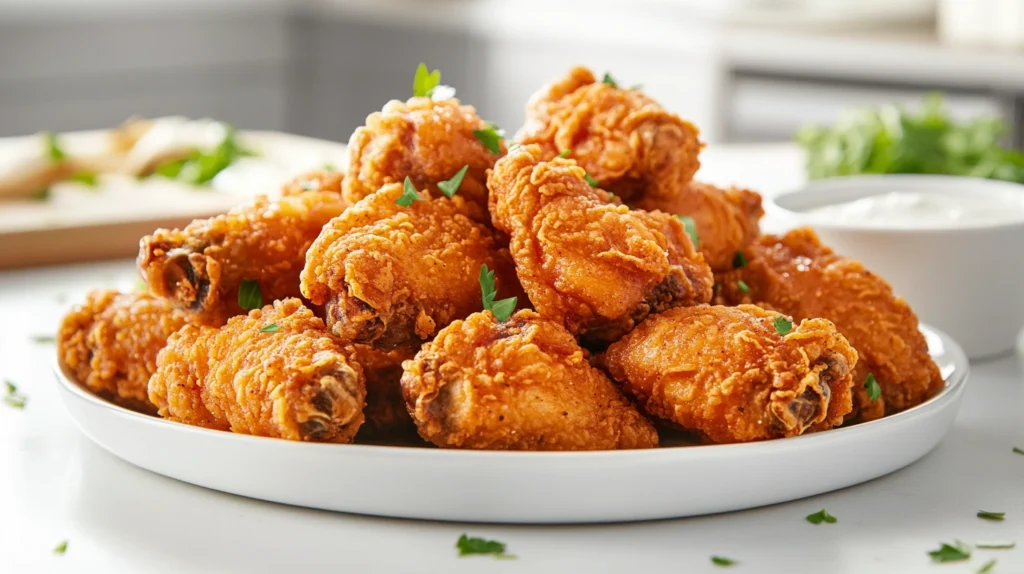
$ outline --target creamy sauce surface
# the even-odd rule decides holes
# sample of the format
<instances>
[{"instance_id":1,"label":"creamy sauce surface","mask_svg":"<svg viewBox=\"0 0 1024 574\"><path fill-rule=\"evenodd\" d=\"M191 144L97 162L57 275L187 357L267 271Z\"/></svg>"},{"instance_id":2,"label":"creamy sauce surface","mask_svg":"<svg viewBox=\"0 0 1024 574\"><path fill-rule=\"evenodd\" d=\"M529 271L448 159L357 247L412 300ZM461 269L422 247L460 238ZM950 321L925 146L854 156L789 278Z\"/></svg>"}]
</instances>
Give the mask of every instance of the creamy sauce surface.
<instances>
[{"instance_id":1,"label":"creamy sauce surface","mask_svg":"<svg viewBox=\"0 0 1024 574\"><path fill-rule=\"evenodd\" d=\"M909 191L894 191L888 193L870 196L811 209L806 212L834 223L854 223L868 227L889 228L947 228L991 226L1024 221L1024 194L1015 199L1012 194L1002 195L966 192L962 193L948 192L924 193Z\"/></svg>"}]
</instances>

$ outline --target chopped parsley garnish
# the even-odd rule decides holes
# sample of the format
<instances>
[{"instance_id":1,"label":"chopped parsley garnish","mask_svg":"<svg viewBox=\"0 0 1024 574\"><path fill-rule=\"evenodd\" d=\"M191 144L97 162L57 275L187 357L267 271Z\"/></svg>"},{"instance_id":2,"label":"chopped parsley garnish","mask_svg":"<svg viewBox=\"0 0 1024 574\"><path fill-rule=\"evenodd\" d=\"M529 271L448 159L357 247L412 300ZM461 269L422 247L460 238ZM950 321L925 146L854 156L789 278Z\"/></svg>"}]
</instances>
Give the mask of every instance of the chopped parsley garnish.
<instances>
[{"instance_id":1,"label":"chopped parsley garnish","mask_svg":"<svg viewBox=\"0 0 1024 574\"><path fill-rule=\"evenodd\" d=\"M1024 455L1024 450L1018 447L1013 447L1012 452L1017 454Z\"/></svg>"},{"instance_id":2,"label":"chopped parsley garnish","mask_svg":"<svg viewBox=\"0 0 1024 574\"><path fill-rule=\"evenodd\" d=\"M1016 546L1015 542L1009 541L989 541L985 542L976 542L975 546L980 549L1012 549Z\"/></svg>"},{"instance_id":3,"label":"chopped parsley garnish","mask_svg":"<svg viewBox=\"0 0 1024 574\"><path fill-rule=\"evenodd\" d=\"M507 544L498 541L485 539L476 537L470 537L464 533L459 538L456 544L460 557L471 555L492 554L495 558L508 559L514 559L517 557L505 553Z\"/></svg>"},{"instance_id":4,"label":"chopped parsley garnish","mask_svg":"<svg viewBox=\"0 0 1024 574\"><path fill-rule=\"evenodd\" d=\"M742 251L737 251L734 257L733 262L733 267L738 269L746 266L748 262L745 255Z\"/></svg>"},{"instance_id":5,"label":"chopped parsley garnish","mask_svg":"<svg viewBox=\"0 0 1024 574\"><path fill-rule=\"evenodd\" d=\"M602 79L602 83L610 85L615 88L619 88L619 84L617 82L609 72L605 72Z\"/></svg>"},{"instance_id":6,"label":"chopped parsley garnish","mask_svg":"<svg viewBox=\"0 0 1024 574\"><path fill-rule=\"evenodd\" d=\"M71 176L70 180L88 187L96 187L98 184L98 177L96 173L92 172L80 172Z\"/></svg>"},{"instance_id":7,"label":"chopped parsley garnish","mask_svg":"<svg viewBox=\"0 0 1024 574\"><path fill-rule=\"evenodd\" d=\"M53 549L53 553L58 555L62 555L66 552L68 544L68 540L63 540Z\"/></svg>"},{"instance_id":8,"label":"chopped parsley garnish","mask_svg":"<svg viewBox=\"0 0 1024 574\"><path fill-rule=\"evenodd\" d=\"M479 279L482 295L483 310L490 310L495 317L500 323L506 321L514 311L517 301L517 297L508 298L498 301L494 301L496 294L496 289L494 279L495 275L494 271L489 270L485 263L481 268Z\"/></svg>"},{"instance_id":9,"label":"chopped parsley garnish","mask_svg":"<svg viewBox=\"0 0 1024 574\"><path fill-rule=\"evenodd\" d=\"M676 219L682 223L686 232L689 236L695 248L698 248L700 241L695 222L693 218L689 216L675 215Z\"/></svg>"},{"instance_id":10,"label":"chopped parsley garnish","mask_svg":"<svg viewBox=\"0 0 1024 574\"><path fill-rule=\"evenodd\" d=\"M498 126L490 122L484 122L488 125L486 129L473 130L473 134L479 142L493 154L498 154L502 151L500 142L504 139L504 133Z\"/></svg>"},{"instance_id":11,"label":"chopped parsley garnish","mask_svg":"<svg viewBox=\"0 0 1024 574\"><path fill-rule=\"evenodd\" d=\"M249 310L258 309L263 307L263 297L259 283L254 280L243 280L240 285L238 295L238 303L241 308Z\"/></svg>"},{"instance_id":12,"label":"chopped parsley garnish","mask_svg":"<svg viewBox=\"0 0 1024 574\"><path fill-rule=\"evenodd\" d=\"M725 557L717 556L711 556L711 562L716 565L726 567L736 564L736 561Z\"/></svg>"},{"instance_id":13,"label":"chopped parsley garnish","mask_svg":"<svg viewBox=\"0 0 1024 574\"><path fill-rule=\"evenodd\" d=\"M584 178L587 183L592 187L596 187L595 188L599 187L599 182L589 174L585 172Z\"/></svg>"},{"instance_id":14,"label":"chopped parsley garnish","mask_svg":"<svg viewBox=\"0 0 1024 574\"><path fill-rule=\"evenodd\" d=\"M171 179L177 178L181 172L187 160L185 159L179 159L175 160L171 160L160 164L154 168L153 173Z\"/></svg>"},{"instance_id":15,"label":"chopped parsley garnish","mask_svg":"<svg viewBox=\"0 0 1024 574\"><path fill-rule=\"evenodd\" d=\"M323 165L322 169L325 171L332 172L337 172L338 170L336 164L335 164L331 162L328 162Z\"/></svg>"},{"instance_id":16,"label":"chopped parsley garnish","mask_svg":"<svg viewBox=\"0 0 1024 574\"><path fill-rule=\"evenodd\" d=\"M44 201L50 198L51 194L51 188L47 187L33 193L31 196L32 199L38 201Z\"/></svg>"},{"instance_id":17,"label":"chopped parsley garnish","mask_svg":"<svg viewBox=\"0 0 1024 574\"><path fill-rule=\"evenodd\" d=\"M837 522L837 518L828 513L825 509L819 511L806 516L806 520L811 523L817 525L823 523L833 524Z\"/></svg>"},{"instance_id":18,"label":"chopped parsley garnish","mask_svg":"<svg viewBox=\"0 0 1024 574\"><path fill-rule=\"evenodd\" d=\"M65 159L65 154L61 146L57 135L51 131L42 132L45 143L47 154L50 159L56 163Z\"/></svg>"},{"instance_id":19,"label":"chopped parsley garnish","mask_svg":"<svg viewBox=\"0 0 1024 574\"><path fill-rule=\"evenodd\" d=\"M414 97L430 97L434 89L440 84L441 78L441 72L438 70L429 71L425 63L420 63L415 71L412 92Z\"/></svg>"},{"instance_id":20,"label":"chopped parsley garnish","mask_svg":"<svg viewBox=\"0 0 1024 574\"><path fill-rule=\"evenodd\" d=\"M880 386L872 373L868 373L863 387L867 390L869 400L872 402L877 401L881 394Z\"/></svg>"},{"instance_id":21,"label":"chopped parsley garnish","mask_svg":"<svg viewBox=\"0 0 1024 574\"><path fill-rule=\"evenodd\" d=\"M987 574L992 571L996 564L997 564L997 560L990 560L977 570L977 574Z\"/></svg>"},{"instance_id":22,"label":"chopped parsley garnish","mask_svg":"<svg viewBox=\"0 0 1024 574\"><path fill-rule=\"evenodd\" d=\"M977 517L982 519L996 521L1004 521L1006 512L998 512L978 511Z\"/></svg>"},{"instance_id":23,"label":"chopped parsley garnish","mask_svg":"<svg viewBox=\"0 0 1024 574\"><path fill-rule=\"evenodd\" d=\"M469 167L468 164L460 169L451 179L439 182L438 187L444 195L450 198L456 194L460 187Z\"/></svg>"},{"instance_id":24,"label":"chopped parsley garnish","mask_svg":"<svg viewBox=\"0 0 1024 574\"><path fill-rule=\"evenodd\" d=\"M268 325L260 329L260 332L269 333L277 332L279 329L279 325L275 323Z\"/></svg>"},{"instance_id":25,"label":"chopped parsley garnish","mask_svg":"<svg viewBox=\"0 0 1024 574\"><path fill-rule=\"evenodd\" d=\"M241 157L256 155L255 153L241 146L237 140L237 131L232 125L226 125L223 139L212 150L208 151L193 149L187 158L171 160L158 165L154 169L154 174L199 186L208 184L220 173Z\"/></svg>"},{"instance_id":26,"label":"chopped parsley garnish","mask_svg":"<svg viewBox=\"0 0 1024 574\"><path fill-rule=\"evenodd\" d=\"M401 196L396 199L395 203L403 207L409 207L416 201L420 201L424 199L419 196L409 177L407 176L404 181L403 186L403 192Z\"/></svg>"},{"instance_id":27,"label":"chopped parsley garnish","mask_svg":"<svg viewBox=\"0 0 1024 574\"><path fill-rule=\"evenodd\" d=\"M569 149L565 149L556 157L561 158L567 158L571 154L571 150Z\"/></svg>"},{"instance_id":28,"label":"chopped parsley garnish","mask_svg":"<svg viewBox=\"0 0 1024 574\"><path fill-rule=\"evenodd\" d=\"M785 335L791 332L793 327L793 323L789 319L782 315L778 315L773 322L773 325L776 331L781 335Z\"/></svg>"},{"instance_id":29,"label":"chopped parsley garnish","mask_svg":"<svg viewBox=\"0 0 1024 574\"><path fill-rule=\"evenodd\" d=\"M742 280L738 280L737 282L737 286L740 291L744 293L746 293L750 290L748 285Z\"/></svg>"},{"instance_id":30,"label":"chopped parsley garnish","mask_svg":"<svg viewBox=\"0 0 1024 574\"><path fill-rule=\"evenodd\" d=\"M945 562L960 561L969 559L971 555L970 550L965 544L959 541L955 541L953 545L943 543L938 550L927 552L934 562Z\"/></svg>"},{"instance_id":31,"label":"chopped parsley garnish","mask_svg":"<svg viewBox=\"0 0 1024 574\"><path fill-rule=\"evenodd\" d=\"M36 335L31 337L31 339L34 343L41 344L49 344L55 342L55 337L50 335Z\"/></svg>"},{"instance_id":32,"label":"chopped parsley garnish","mask_svg":"<svg viewBox=\"0 0 1024 574\"><path fill-rule=\"evenodd\" d=\"M27 403L27 398L25 395L18 393L17 386L12 382L5 379L4 384L7 392L3 398L3 402L10 407L18 409L24 409Z\"/></svg>"}]
</instances>

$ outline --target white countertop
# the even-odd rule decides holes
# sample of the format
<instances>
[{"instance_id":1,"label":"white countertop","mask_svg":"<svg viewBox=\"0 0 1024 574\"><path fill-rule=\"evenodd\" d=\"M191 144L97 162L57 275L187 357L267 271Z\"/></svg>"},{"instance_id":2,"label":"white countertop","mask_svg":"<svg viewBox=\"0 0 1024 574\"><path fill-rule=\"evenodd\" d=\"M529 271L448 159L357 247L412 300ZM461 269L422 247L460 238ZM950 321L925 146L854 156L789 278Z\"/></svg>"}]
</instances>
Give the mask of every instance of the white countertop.
<instances>
[{"instance_id":1,"label":"white countertop","mask_svg":"<svg viewBox=\"0 0 1024 574\"><path fill-rule=\"evenodd\" d=\"M916 464L881 479L838 492L761 509L706 517L620 525L541 527L450 524L364 517L301 509L250 500L195 487L143 471L109 455L82 435L62 408L51 373L54 345L32 341L32 336L52 334L64 310L92 287L133 288L136 279L132 261L113 262L0 273L0 379L11 379L30 399L23 412L0 404L0 572L16 574L58 572L118 574L138 573L375 572L428 573L539 572L901 572L971 573L992 557L999 561L992 574L1024 573L1024 456L1010 452L1015 445L1024 448L1024 384L1014 357L972 364L972 374L955 427L938 448ZM703 178L719 182L733 180L774 192L799 182L799 154L785 147L708 149ZM969 563L931 564L927 552L955 539L964 541L1013 540L1022 546L1014 550L977 550ZM504 541L519 560L499 561L484 557L457 558L453 544L462 532ZM813 526L803 517L822 508L839 518L837 524ZM988 522L975 517L977 510L1007 512L1006 522ZM728 556L741 564L722 570L708 562L711 555ZM51 549L62 540L69 540L65 555L53 555ZM751 469L770 481L772 469Z\"/></svg>"}]
</instances>

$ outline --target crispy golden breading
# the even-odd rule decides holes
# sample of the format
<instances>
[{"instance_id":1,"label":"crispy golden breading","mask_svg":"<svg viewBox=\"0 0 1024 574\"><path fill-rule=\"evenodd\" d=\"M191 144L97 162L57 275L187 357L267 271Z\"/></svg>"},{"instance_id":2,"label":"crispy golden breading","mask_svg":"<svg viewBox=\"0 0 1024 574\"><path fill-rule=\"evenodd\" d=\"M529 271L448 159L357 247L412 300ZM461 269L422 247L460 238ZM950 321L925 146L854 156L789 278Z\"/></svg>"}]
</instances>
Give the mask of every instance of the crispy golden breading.
<instances>
[{"instance_id":1,"label":"crispy golden breading","mask_svg":"<svg viewBox=\"0 0 1024 574\"><path fill-rule=\"evenodd\" d=\"M484 210L487 204L486 173L505 149L504 142L500 142L501 154L491 153L474 135L474 130L486 130L487 125L471 106L460 105L457 99L434 101L428 98L411 98L408 102L392 101L386 104L381 112L375 112L367 118L366 125L357 129L351 137L348 148L349 160L343 187L345 198L353 204L389 183L401 183L408 176L418 190L430 190L432 195L440 195L435 185L451 178L465 166L470 166L457 194L476 204L474 216L486 217Z\"/></svg>"},{"instance_id":2,"label":"crispy golden breading","mask_svg":"<svg viewBox=\"0 0 1024 574\"><path fill-rule=\"evenodd\" d=\"M704 183L692 182L679 193L669 198L644 196L632 203L633 207L648 210L658 210L673 214L693 217L699 239L698 248L713 271L725 271L732 268L735 254L760 236L759 221L764 214L760 195L753 191L737 188L723 189Z\"/></svg>"},{"instance_id":3,"label":"crispy golden breading","mask_svg":"<svg viewBox=\"0 0 1024 574\"><path fill-rule=\"evenodd\" d=\"M324 169L320 169L301 174L297 176L285 184L282 188L282 196L296 196L308 191L322 191L335 193L340 195L342 192L343 173Z\"/></svg>"},{"instance_id":4,"label":"crispy golden breading","mask_svg":"<svg viewBox=\"0 0 1024 574\"><path fill-rule=\"evenodd\" d=\"M693 177L700 165L698 157L701 147L696 127L664 109L654 100L639 90L622 88L597 80L589 69L578 67L571 70L567 76L542 89L532 97L527 106L527 121L517 135L517 142L541 145L544 159L550 159L566 150L605 189L628 201L642 197L669 198L678 194Z\"/></svg>"},{"instance_id":5,"label":"crispy golden breading","mask_svg":"<svg viewBox=\"0 0 1024 574\"><path fill-rule=\"evenodd\" d=\"M929 355L926 342L918 327L918 319L904 300L896 297L885 280L864 268L860 262L837 255L821 243L811 229L798 229L781 236L764 236L744 250L748 263L745 267L720 275L721 288L717 298L729 304L753 303L791 315L798 320L819 317L831 320L858 352L860 359L854 373L854 409L850 418L856 420L870 420L915 406L937 393L943 386L943 380L936 365ZM875 402L869 399L864 383L871 372L881 388L881 398ZM739 280L745 281L746 291L739 286Z\"/></svg>"},{"instance_id":6,"label":"crispy golden breading","mask_svg":"<svg viewBox=\"0 0 1024 574\"><path fill-rule=\"evenodd\" d=\"M858 359L855 351L827 319L810 319L793 326L789 333L781 336L773 323L780 315L754 306L702 306L673 309L651 317L618 342L611 345L599 361L647 413L699 433L719 444L796 436L808 431L823 430L840 425L851 408L851 369Z\"/></svg>"},{"instance_id":7,"label":"crispy golden breading","mask_svg":"<svg viewBox=\"0 0 1024 574\"><path fill-rule=\"evenodd\" d=\"M327 332L325 324L297 299L286 299L231 319L221 328L189 325L173 335L157 360L158 368L149 383L149 398L159 407L159 415L178 422L239 433L296 440L342 443L351 442L362 422L366 392L362 369L351 360L352 349L345 347Z\"/></svg>"},{"instance_id":8,"label":"crispy golden breading","mask_svg":"<svg viewBox=\"0 0 1024 574\"><path fill-rule=\"evenodd\" d=\"M355 353L353 360L361 366L365 377L367 393L364 411L365 421L356 438L357 442L407 439L411 437L418 439L415 426L406 408L401 389L400 381L403 372L402 362L415 356L415 349L398 349L387 352L365 345L355 345Z\"/></svg>"},{"instance_id":9,"label":"crispy golden breading","mask_svg":"<svg viewBox=\"0 0 1024 574\"><path fill-rule=\"evenodd\" d=\"M645 420L604 374L589 364L586 353L562 326L523 309L501 324L488 312L477 313L444 329L410 361L405 361L402 387L406 402L423 438L441 447L501 450L593 450L657 447L658 435L649 421Z\"/></svg>"},{"instance_id":10,"label":"crispy golden breading","mask_svg":"<svg viewBox=\"0 0 1024 574\"><path fill-rule=\"evenodd\" d=\"M114 290L97 290L89 293L84 303L75 307L64 317L57 336L58 356L78 382L100 396L123 406L149 413L156 413L156 408L149 400L147 390L148 381L156 368L157 353L166 345L168 338L187 323L184 313L173 308L171 304L146 292L120 293Z\"/></svg>"},{"instance_id":11,"label":"crispy golden breading","mask_svg":"<svg viewBox=\"0 0 1024 574\"><path fill-rule=\"evenodd\" d=\"M261 196L220 216L204 220L195 220L182 230L160 229L142 239L137 263L141 274L154 294L170 299L188 312L192 321L211 326L221 326L228 318L246 312L238 304L238 289L243 280L257 281L265 302L299 295L299 275L305 261L305 253L326 223L345 209L345 202L337 193L312 191L274 201Z\"/></svg>"},{"instance_id":12,"label":"crispy golden breading","mask_svg":"<svg viewBox=\"0 0 1024 574\"><path fill-rule=\"evenodd\" d=\"M541 160L543 154L537 146L519 146L498 162L489 177L490 205L494 226L512 235L510 247L520 281L536 310L544 317L562 323L571 333L582 335L587 343L604 344L615 340L649 315L672 307L707 303L712 295L713 275L700 254L695 250L681 222L667 213L634 210L608 202L606 193L587 184L584 171L572 159Z\"/></svg>"},{"instance_id":13,"label":"crispy golden breading","mask_svg":"<svg viewBox=\"0 0 1024 574\"><path fill-rule=\"evenodd\" d=\"M390 184L355 204L327 225L308 251L306 265L301 276L302 293L314 303L327 306L327 323L335 334L343 339L387 350L399 347L416 347L453 320L464 317L482 308L479 277L482 264L495 271L500 298L512 295L519 289L507 250L498 247L492 229L469 218L470 208L460 193L451 199L418 194L419 199L406 208L395 203L403 192L402 184Z\"/></svg>"}]
</instances>

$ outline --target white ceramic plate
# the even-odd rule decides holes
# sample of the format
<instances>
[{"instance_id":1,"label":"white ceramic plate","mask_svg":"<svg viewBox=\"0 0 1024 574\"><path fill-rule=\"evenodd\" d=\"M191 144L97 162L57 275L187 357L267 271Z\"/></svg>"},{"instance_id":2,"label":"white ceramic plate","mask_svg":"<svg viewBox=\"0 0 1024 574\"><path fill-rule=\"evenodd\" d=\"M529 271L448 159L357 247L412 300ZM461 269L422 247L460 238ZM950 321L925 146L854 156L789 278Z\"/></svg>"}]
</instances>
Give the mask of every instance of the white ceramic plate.
<instances>
[{"instance_id":1,"label":"white ceramic plate","mask_svg":"<svg viewBox=\"0 0 1024 574\"><path fill-rule=\"evenodd\" d=\"M930 401L902 413L861 425L787 439L745 444L663 448L654 450L556 453L439 450L427 448L302 443L208 430L138 414L106 402L81 389L58 368L56 372L64 404L85 434L109 452L144 469L200 486L258 499L321 509L382 516L459 521L511 523L582 523L627 521L689 516L752 508L801 498L854 485L892 472L918 460L940 442L955 418L968 374L968 362L958 344L941 332L921 327L947 384L944 390Z\"/></svg>"}]
</instances>

